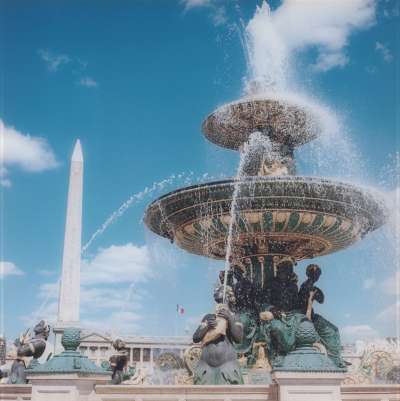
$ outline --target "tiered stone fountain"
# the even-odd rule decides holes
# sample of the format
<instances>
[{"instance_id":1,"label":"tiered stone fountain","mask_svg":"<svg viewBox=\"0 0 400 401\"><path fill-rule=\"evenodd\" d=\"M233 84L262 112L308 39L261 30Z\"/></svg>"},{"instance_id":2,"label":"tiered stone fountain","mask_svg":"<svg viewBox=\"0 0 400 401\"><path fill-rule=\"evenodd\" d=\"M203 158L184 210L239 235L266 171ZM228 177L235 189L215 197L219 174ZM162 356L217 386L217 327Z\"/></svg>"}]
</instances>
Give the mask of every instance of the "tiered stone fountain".
<instances>
[{"instance_id":1,"label":"tiered stone fountain","mask_svg":"<svg viewBox=\"0 0 400 401\"><path fill-rule=\"evenodd\" d=\"M239 101L222 106L206 118L203 124L203 131L207 139L220 146L241 151L252 133L259 132L270 142L271 154L254 154L240 178L213 182L183 188L167 194L154 201L146 210L145 223L153 232L169 239L185 250L192 253L218 259L226 259L229 229L233 215L234 219L230 241L232 261L243 266L254 283L264 289L274 272L274 266L283 258L289 257L294 261L325 255L344 249L379 227L385 222L385 207L381 200L366 190L352 185L320 178L295 175L294 149L312 140L320 134L320 128L314 117L302 107L275 99L261 98L244 98ZM232 200L235 193L235 214L231 214Z\"/></svg>"}]
</instances>

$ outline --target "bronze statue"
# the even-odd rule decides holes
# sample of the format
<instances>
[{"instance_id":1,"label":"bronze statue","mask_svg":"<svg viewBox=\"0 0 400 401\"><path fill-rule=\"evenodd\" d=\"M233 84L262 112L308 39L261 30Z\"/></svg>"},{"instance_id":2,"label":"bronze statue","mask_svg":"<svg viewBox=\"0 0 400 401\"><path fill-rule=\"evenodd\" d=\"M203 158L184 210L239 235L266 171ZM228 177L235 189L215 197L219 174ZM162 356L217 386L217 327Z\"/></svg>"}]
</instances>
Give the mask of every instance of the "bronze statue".
<instances>
[{"instance_id":1,"label":"bronze statue","mask_svg":"<svg viewBox=\"0 0 400 401\"><path fill-rule=\"evenodd\" d=\"M232 311L235 301L235 297L232 288L226 285L226 297L227 305L223 304L224 290L224 286L220 285L215 289L214 298L217 303L216 314L207 314L202 320L200 325L192 337L195 343L202 343L202 349L200 359L194 369L194 384L214 385L229 384L243 384L243 379L233 343L240 343L243 335L243 328L241 323Z\"/></svg>"},{"instance_id":2,"label":"bronze statue","mask_svg":"<svg viewBox=\"0 0 400 401\"><path fill-rule=\"evenodd\" d=\"M326 349L328 355L338 367L344 368L350 364L342 359L341 355L341 347L340 336L338 328L319 314L314 313L313 306L313 301L323 304L324 300L324 294L321 289L315 286L321 274L321 270L319 266L315 264L309 264L306 270L307 279L301 286L299 293L299 297L298 306L301 312L307 316L313 323L322 343Z\"/></svg>"},{"instance_id":3,"label":"bronze statue","mask_svg":"<svg viewBox=\"0 0 400 401\"><path fill-rule=\"evenodd\" d=\"M34 327L34 336L30 338L28 332L28 331L13 342L16 348L16 358L12 365L9 378L9 384L27 384L26 373L26 359L33 357L31 365L38 363L37 359L41 357L45 350L48 337L50 332L50 328L46 321L42 320Z\"/></svg>"},{"instance_id":4,"label":"bronze statue","mask_svg":"<svg viewBox=\"0 0 400 401\"><path fill-rule=\"evenodd\" d=\"M109 359L110 364L112 371L112 377L111 384L121 384L123 381L128 379L130 377L125 377L125 372L127 367L128 361L128 351L126 345L124 341L120 339L116 339L112 344L117 353L112 355Z\"/></svg>"},{"instance_id":5,"label":"bronze statue","mask_svg":"<svg viewBox=\"0 0 400 401\"><path fill-rule=\"evenodd\" d=\"M292 311L297 308L298 302L298 295L297 276L293 270L293 262L290 260L282 260L277 266L276 276L271 283L271 304L280 311L285 312Z\"/></svg>"}]
</instances>

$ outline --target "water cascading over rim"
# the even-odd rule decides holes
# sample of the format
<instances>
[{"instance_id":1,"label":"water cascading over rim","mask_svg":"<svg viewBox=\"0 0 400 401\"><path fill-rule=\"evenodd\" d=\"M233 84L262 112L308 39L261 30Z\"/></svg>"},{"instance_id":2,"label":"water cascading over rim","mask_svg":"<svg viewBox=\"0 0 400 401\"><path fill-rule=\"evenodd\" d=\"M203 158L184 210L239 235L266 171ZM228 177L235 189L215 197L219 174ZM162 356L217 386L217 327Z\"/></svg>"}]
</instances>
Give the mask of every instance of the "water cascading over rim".
<instances>
[{"instance_id":1,"label":"water cascading over rim","mask_svg":"<svg viewBox=\"0 0 400 401\"><path fill-rule=\"evenodd\" d=\"M231 219L232 198L236 193L235 206L236 210L231 247L232 262L243 267L252 279L258 274L262 287L278 261L288 257L295 261L325 255L346 248L383 224L386 218L386 211L383 201L374 193L352 185L320 178L295 176L296 169L293 154L295 148L316 138L320 133L319 123L309 111L283 100L263 98L244 98L239 101L224 105L208 116L203 123L203 131L207 139L220 146L241 151L253 132L257 132L270 142L269 151L256 152L244 168L244 175L236 179L207 183L176 190L157 199L146 210L145 223L154 232L173 241L180 247L192 253L218 259L226 259L227 241Z\"/></svg>"}]
</instances>

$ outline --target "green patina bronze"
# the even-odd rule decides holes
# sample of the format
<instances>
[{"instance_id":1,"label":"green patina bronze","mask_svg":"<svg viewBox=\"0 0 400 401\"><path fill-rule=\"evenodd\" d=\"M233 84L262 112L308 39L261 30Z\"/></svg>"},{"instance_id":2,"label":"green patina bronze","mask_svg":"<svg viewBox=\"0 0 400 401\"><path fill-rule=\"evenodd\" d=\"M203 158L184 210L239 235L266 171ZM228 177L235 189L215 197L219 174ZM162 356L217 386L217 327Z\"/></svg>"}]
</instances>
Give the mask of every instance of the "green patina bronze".
<instances>
[{"instance_id":1,"label":"green patina bronze","mask_svg":"<svg viewBox=\"0 0 400 401\"><path fill-rule=\"evenodd\" d=\"M276 361L273 366L273 371L290 371L313 372L346 372L346 367L339 367L333 360L323 353L319 352L313 345L321 340L312 322L304 320L297 324L294 336L294 343L290 350ZM305 316L298 313L298 319L301 316ZM284 336L288 337L287 331ZM291 342L289 339L289 345Z\"/></svg>"},{"instance_id":2,"label":"green patina bronze","mask_svg":"<svg viewBox=\"0 0 400 401\"><path fill-rule=\"evenodd\" d=\"M282 99L254 97L247 97L223 106L207 117L202 128L207 139L222 147L242 151L254 134L268 145L253 150L249 161L243 156L239 178L206 183L179 189L163 196L151 203L145 213L144 222L153 232L170 240L188 252L217 259L226 259L228 247L230 269L221 282L226 279L236 298L232 311L243 326L242 342L232 344L241 360L247 361L245 370L257 369L287 371L342 372L346 370L346 363L342 358L339 331L331 322L313 312L312 302L324 303L324 294L315 284L321 274L311 267L309 278L299 289L293 266L298 261L330 254L344 249L383 225L387 218L387 211L382 197L368 189L323 178L295 176L294 149L318 137L321 131L320 125L310 111ZM205 377L201 384L232 384L232 379L222 377ZM207 344L210 360L215 356ZM213 328L203 322L204 330ZM212 346L217 346L223 335Z\"/></svg>"},{"instance_id":3,"label":"green patina bronze","mask_svg":"<svg viewBox=\"0 0 400 401\"><path fill-rule=\"evenodd\" d=\"M80 329L76 328L65 328L62 338L62 344L64 348L63 352L54 356L49 360L43 364L38 364L32 367L29 371L29 376L48 374L67 374L74 373L81 376L98 375L111 376L110 372L103 368L96 365L85 356L84 356L77 350L80 344Z\"/></svg>"}]
</instances>

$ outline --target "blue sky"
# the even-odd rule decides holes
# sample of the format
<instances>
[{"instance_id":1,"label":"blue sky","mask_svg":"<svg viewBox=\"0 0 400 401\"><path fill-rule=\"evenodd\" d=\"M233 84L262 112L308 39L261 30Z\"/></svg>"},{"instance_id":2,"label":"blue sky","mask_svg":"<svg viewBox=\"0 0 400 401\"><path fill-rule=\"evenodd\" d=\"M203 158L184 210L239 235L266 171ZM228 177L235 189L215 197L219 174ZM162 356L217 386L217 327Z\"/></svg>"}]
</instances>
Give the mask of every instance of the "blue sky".
<instances>
[{"instance_id":1,"label":"blue sky","mask_svg":"<svg viewBox=\"0 0 400 401\"><path fill-rule=\"evenodd\" d=\"M155 335L185 334L212 306L211 291L222 263L187 254L148 232L141 221L145 207L156 197L185 183L205 180L234 174L239 155L207 143L200 130L202 119L218 106L241 96L247 67L238 31L253 17L258 1L188 0L180 1L38 1L31 3L1 0L1 103L2 167L0 171L2 206L1 238L2 331L11 339L41 315L54 316L62 255L69 162L75 140L80 137L85 158L83 237L84 244L110 214L131 196L175 174L184 173L182 177L144 196L92 243L83 257L82 319L87 324L114 332ZM398 124L399 92L399 10L397 1L347 0L374 13L368 22L345 25L345 44L326 55L327 46L317 41L291 48L297 85L336 112L343 123L343 134L358 152L345 154L335 141L317 151L325 163L317 163L315 149L299 150L299 174L342 176L366 184L395 189L390 157L400 150ZM326 294L327 304L316 307L320 313L342 328L347 339L395 334L395 264L393 248L385 239L387 230L380 230L352 248L318 260L324 270L319 284ZM185 315L176 317L176 303L185 306ZM306 261L297 266L299 276L303 279ZM293 25L301 31L310 29L299 20ZM270 1L273 12L279 12L280 1ZM346 18L346 4L339 1L336 7L344 7L341 17ZM325 68L317 68L322 56ZM323 17L320 25L331 23Z\"/></svg>"}]
</instances>

